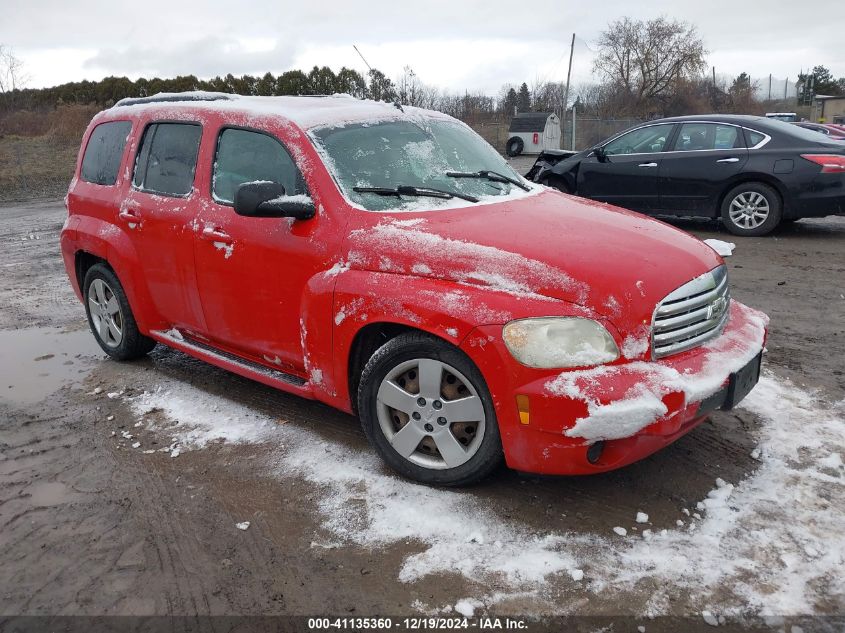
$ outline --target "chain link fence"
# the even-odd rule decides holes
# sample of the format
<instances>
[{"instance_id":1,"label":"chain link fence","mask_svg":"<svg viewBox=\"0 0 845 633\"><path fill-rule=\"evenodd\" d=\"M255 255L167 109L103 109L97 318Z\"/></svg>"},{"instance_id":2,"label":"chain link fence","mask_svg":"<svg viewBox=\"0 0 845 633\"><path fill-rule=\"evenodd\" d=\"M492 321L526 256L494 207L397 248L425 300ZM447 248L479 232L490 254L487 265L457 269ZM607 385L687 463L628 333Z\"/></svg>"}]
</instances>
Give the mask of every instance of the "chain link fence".
<instances>
[{"instance_id":1,"label":"chain link fence","mask_svg":"<svg viewBox=\"0 0 845 633\"><path fill-rule=\"evenodd\" d=\"M574 149L579 150L591 147L608 138L640 122L638 119L602 119L586 117L581 119L576 112L575 123L575 140ZM508 137L509 121L466 121L472 128L498 151L504 153ZM573 149L572 139L573 131L572 117L570 112L566 120L562 121L561 149Z\"/></svg>"}]
</instances>

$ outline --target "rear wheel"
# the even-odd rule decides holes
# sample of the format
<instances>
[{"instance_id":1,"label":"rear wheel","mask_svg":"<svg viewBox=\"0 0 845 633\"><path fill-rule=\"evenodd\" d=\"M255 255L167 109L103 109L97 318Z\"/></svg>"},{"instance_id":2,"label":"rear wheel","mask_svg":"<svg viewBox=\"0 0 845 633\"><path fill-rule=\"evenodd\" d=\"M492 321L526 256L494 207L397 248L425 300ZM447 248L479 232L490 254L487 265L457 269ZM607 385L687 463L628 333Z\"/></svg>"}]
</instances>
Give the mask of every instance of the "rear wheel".
<instances>
[{"instance_id":1,"label":"rear wheel","mask_svg":"<svg viewBox=\"0 0 845 633\"><path fill-rule=\"evenodd\" d=\"M502 462L502 448L491 397L480 372L464 353L443 341L421 333L408 333L390 340L371 357L362 374L358 395L358 408L365 434L384 460L395 470L404 476L427 484L458 486L470 484L486 476Z\"/></svg>"},{"instance_id":2,"label":"rear wheel","mask_svg":"<svg viewBox=\"0 0 845 633\"><path fill-rule=\"evenodd\" d=\"M522 139L518 137L512 137L507 141L506 146L506 152L508 156L513 157L517 156L521 154L524 148L524 143Z\"/></svg>"},{"instance_id":3,"label":"rear wheel","mask_svg":"<svg viewBox=\"0 0 845 633\"><path fill-rule=\"evenodd\" d=\"M740 184L729 191L723 199L721 211L722 220L726 228L732 233L742 236L760 236L768 234L780 224L782 216L782 203L779 195L771 186L761 183L750 182Z\"/></svg>"},{"instance_id":4,"label":"rear wheel","mask_svg":"<svg viewBox=\"0 0 845 633\"><path fill-rule=\"evenodd\" d=\"M83 285L83 293L89 325L98 343L107 354L117 360L130 360L144 356L155 347L156 342L140 333L121 284L112 270L103 264L95 264L86 273Z\"/></svg>"}]
</instances>

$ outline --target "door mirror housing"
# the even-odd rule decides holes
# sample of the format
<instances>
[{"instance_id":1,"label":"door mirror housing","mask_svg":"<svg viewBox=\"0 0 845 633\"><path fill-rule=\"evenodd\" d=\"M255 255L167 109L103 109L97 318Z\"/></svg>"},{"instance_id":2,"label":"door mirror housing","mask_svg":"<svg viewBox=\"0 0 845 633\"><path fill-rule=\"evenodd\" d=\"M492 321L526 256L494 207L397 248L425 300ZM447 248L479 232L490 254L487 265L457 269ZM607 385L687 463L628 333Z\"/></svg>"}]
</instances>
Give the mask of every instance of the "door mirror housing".
<instances>
[{"instance_id":1,"label":"door mirror housing","mask_svg":"<svg viewBox=\"0 0 845 633\"><path fill-rule=\"evenodd\" d=\"M248 217L263 217L267 218L290 217L300 220L311 219L315 214L315 206L312 200L306 196L287 197L283 184L267 181L240 184L235 194L234 209L237 214Z\"/></svg>"},{"instance_id":2,"label":"door mirror housing","mask_svg":"<svg viewBox=\"0 0 845 633\"><path fill-rule=\"evenodd\" d=\"M598 161L603 163L608 161L608 157L603 146L598 146L593 149L593 154L597 159Z\"/></svg>"}]
</instances>

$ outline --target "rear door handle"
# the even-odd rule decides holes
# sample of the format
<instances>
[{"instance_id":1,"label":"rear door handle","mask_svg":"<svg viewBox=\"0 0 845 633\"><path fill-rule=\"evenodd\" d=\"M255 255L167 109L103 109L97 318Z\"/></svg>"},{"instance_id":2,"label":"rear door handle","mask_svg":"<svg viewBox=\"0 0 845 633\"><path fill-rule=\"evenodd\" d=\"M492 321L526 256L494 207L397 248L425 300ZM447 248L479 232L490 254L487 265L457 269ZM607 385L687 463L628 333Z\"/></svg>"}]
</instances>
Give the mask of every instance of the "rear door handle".
<instances>
[{"instance_id":1,"label":"rear door handle","mask_svg":"<svg viewBox=\"0 0 845 633\"><path fill-rule=\"evenodd\" d=\"M729 157L731 158L726 158L717 160L716 162L719 163L734 163L739 162L739 158L733 157Z\"/></svg>"},{"instance_id":2,"label":"rear door handle","mask_svg":"<svg viewBox=\"0 0 845 633\"><path fill-rule=\"evenodd\" d=\"M220 242L228 244L231 244L233 241L230 235L221 229L214 227L207 227L202 230L202 237L207 240L216 242Z\"/></svg>"},{"instance_id":3,"label":"rear door handle","mask_svg":"<svg viewBox=\"0 0 845 633\"><path fill-rule=\"evenodd\" d=\"M656 167L659 165L655 162L650 162L648 163L641 163L637 166L648 168Z\"/></svg>"}]
</instances>

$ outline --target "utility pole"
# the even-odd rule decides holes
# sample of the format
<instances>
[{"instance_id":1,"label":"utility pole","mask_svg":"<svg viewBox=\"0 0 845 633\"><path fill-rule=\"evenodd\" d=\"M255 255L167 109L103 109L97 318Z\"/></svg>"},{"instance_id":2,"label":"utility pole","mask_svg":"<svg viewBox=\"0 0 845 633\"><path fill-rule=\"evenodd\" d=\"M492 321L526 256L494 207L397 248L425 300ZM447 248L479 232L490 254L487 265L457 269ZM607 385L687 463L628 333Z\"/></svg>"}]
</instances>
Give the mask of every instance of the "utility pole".
<instances>
[{"instance_id":1,"label":"utility pole","mask_svg":"<svg viewBox=\"0 0 845 633\"><path fill-rule=\"evenodd\" d=\"M568 103L568 99L570 84L571 73L574 49L575 33L573 33L572 36L569 61L566 85L564 96L563 111L561 116L561 120L565 119L566 112Z\"/></svg>"},{"instance_id":2,"label":"utility pole","mask_svg":"<svg viewBox=\"0 0 845 633\"><path fill-rule=\"evenodd\" d=\"M768 89L768 101L771 101L772 80L772 75L770 72L769 76Z\"/></svg>"},{"instance_id":3,"label":"utility pole","mask_svg":"<svg viewBox=\"0 0 845 633\"><path fill-rule=\"evenodd\" d=\"M788 76L785 80L784 93L784 101L786 101L788 97L788 83L789 85Z\"/></svg>"},{"instance_id":4,"label":"utility pole","mask_svg":"<svg viewBox=\"0 0 845 633\"><path fill-rule=\"evenodd\" d=\"M370 65L369 65L367 61L359 50L356 45L353 44L353 47L370 71L372 71L372 69Z\"/></svg>"}]
</instances>

